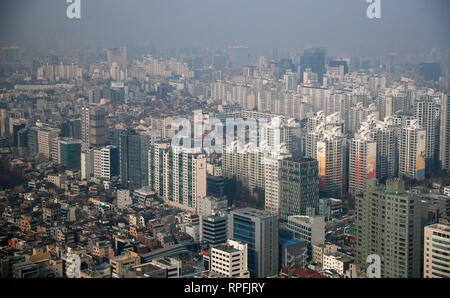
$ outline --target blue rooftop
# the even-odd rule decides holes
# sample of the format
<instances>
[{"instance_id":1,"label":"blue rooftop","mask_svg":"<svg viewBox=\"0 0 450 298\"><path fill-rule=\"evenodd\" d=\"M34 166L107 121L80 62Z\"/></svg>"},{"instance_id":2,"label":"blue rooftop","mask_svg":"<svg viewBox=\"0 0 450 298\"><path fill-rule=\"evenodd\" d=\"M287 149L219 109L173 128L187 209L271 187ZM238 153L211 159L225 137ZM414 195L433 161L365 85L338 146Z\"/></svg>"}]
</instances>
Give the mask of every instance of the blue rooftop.
<instances>
[{"instance_id":1,"label":"blue rooftop","mask_svg":"<svg viewBox=\"0 0 450 298\"><path fill-rule=\"evenodd\" d=\"M287 238L285 237L279 236L279 244L284 245L291 245L295 244L300 243L302 242L300 240L296 240L291 238Z\"/></svg>"}]
</instances>

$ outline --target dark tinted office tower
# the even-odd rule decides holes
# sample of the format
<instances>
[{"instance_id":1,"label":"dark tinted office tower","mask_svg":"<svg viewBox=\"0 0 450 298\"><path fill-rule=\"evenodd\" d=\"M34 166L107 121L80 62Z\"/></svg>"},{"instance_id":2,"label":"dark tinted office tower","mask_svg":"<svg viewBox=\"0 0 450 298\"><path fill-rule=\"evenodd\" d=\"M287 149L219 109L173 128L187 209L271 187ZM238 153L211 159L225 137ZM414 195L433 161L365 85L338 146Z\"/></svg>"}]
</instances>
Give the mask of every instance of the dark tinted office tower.
<instances>
[{"instance_id":1,"label":"dark tinted office tower","mask_svg":"<svg viewBox=\"0 0 450 298\"><path fill-rule=\"evenodd\" d=\"M111 93L110 97L112 102L115 103L124 103L125 101L125 87L113 87L115 88L111 88L110 93Z\"/></svg>"},{"instance_id":2,"label":"dark tinted office tower","mask_svg":"<svg viewBox=\"0 0 450 298\"><path fill-rule=\"evenodd\" d=\"M222 216L218 215L213 215L209 216L201 216L200 225L200 241L206 243L213 245L219 244L221 243L225 243L227 239L227 216L225 215Z\"/></svg>"},{"instance_id":3,"label":"dark tinted office tower","mask_svg":"<svg viewBox=\"0 0 450 298\"><path fill-rule=\"evenodd\" d=\"M108 131L108 144L114 146L119 147L120 137L122 130L121 129L113 128L109 128Z\"/></svg>"},{"instance_id":4,"label":"dark tinted office tower","mask_svg":"<svg viewBox=\"0 0 450 298\"><path fill-rule=\"evenodd\" d=\"M272 53L272 59L276 64L278 61L279 57L278 52L278 48L273 48Z\"/></svg>"},{"instance_id":5,"label":"dark tinted office tower","mask_svg":"<svg viewBox=\"0 0 450 298\"><path fill-rule=\"evenodd\" d=\"M81 166L81 141L73 139L66 138L62 138L58 140L59 148L59 153L58 151L59 159L59 163L64 166L65 166L70 170L80 170Z\"/></svg>"},{"instance_id":6,"label":"dark tinted office tower","mask_svg":"<svg viewBox=\"0 0 450 298\"><path fill-rule=\"evenodd\" d=\"M248 267L251 277L256 278L263 278L278 274L278 233L279 229L278 220L278 216L265 211L251 208L246 208L232 211L228 216L228 238L248 244Z\"/></svg>"},{"instance_id":7,"label":"dark tinted office tower","mask_svg":"<svg viewBox=\"0 0 450 298\"><path fill-rule=\"evenodd\" d=\"M29 129L25 127L26 128L23 128L17 132L17 140L18 142L17 147L22 148L23 148L27 149L28 145L28 135Z\"/></svg>"},{"instance_id":8,"label":"dark tinted office tower","mask_svg":"<svg viewBox=\"0 0 450 298\"><path fill-rule=\"evenodd\" d=\"M26 124L24 123L15 123L12 125L13 131L13 145L14 147L18 147L19 142L18 137L18 132L24 128L25 128Z\"/></svg>"},{"instance_id":9,"label":"dark tinted office tower","mask_svg":"<svg viewBox=\"0 0 450 298\"><path fill-rule=\"evenodd\" d=\"M348 66L346 61L340 60L331 60L328 62L328 66L333 67L338 67L343 66L344 68L344 74L347 74L348 72Z\"/></svg>"},{"instance_id":10,"label":"dark tinted office tower","mask_svg":"<svg viewBox=\"0 0 450 298\"><path fill-rule=\"evenodd\" d=\"M304 52L300 59L300 74L301 82L303 82L303 74L306 69L311 69L312 72L318 74L318 80L322 85L323 81L323 77L325 72L325 57L326 53L325 49L317 48L307 48Z\"/></svg>"},{"instance_id":11,"label":"dark tinted office tower","mask_svg":"<svg viewBox=\"0 0 450 298\"><path fill-rule=\"evenodd\" d=\"M80 139L81 141L82 131L82 120L80 119L74 119L74 120L70 122L72 122L73 135L72 137L76 139Z\"/></svg>"},{"instance_id":12,"label":"dark tinted office tower","mask_svg":"<svg viewBox=\"0 0 450 298\"><path fill-rule=\"evenodd\" d=\"M120 179L122 186L128 187L130 189L136 189L148 185L148 153L150 141L150 137L148 136L138 134L133 130L128 130L123 132L120 138Z\"/></svg>"},{"instance_id":13,"label":"dark tinted office tower","mask_svg":"<svg viewBox=\"0 0 450 298\"><path fill-rule=\"evenodd\" d=\"M441 73L440 63L420 63L419 68L419 72L420 76L422 76L425 81L439 81L439 77Z\"/></svg>"},{"instance_id":14,"label":"dark tinted office tower","mask_svg":"<svg viewBox=\"0 0 450 298\"><path fill-rule=\"evenodd\" d=\"M249 65L249 51L248 47L242 46L234 46L229 49L229 57L233 68L238 68Z\"/></svg>"},{"instance_id":15,"label":"dark tinted office tower","mask_svg":"<svg viewBox=\"0 0 450 298\"><path fill-rule=\"evenodd\" d=\"M27 143L28 149L28 153L31 154L36 154L38 151L38 129L34 127L32 128L30 128L27 135L28 139Z\"/></svg>"},{"instance_id":16,"label":"dark tinted office tower","mask_svg":"<svg viewBox=\"0 0 450 298\"><path fill-rule=\"evenodd\" d=\"M60 127L61 131L61 137L65 137L69 138L73 137L73 123L69 120L64 122L62 122Z\"/></svg>"},{"instance_id":17,"label":"dark tinted office tower","mask_svg":"<svg viewBox=\"0 0 450 298\"><path fill-rule=\"evenodd\" d=\"M224 55L214 55L212 61L213 68L216 70L221 70L221 71L225 70L227 62L227 57Z\"/></svg>"},{"instance_id":18,"label":"dark tinted office tower","mask_svg":"<svg viewBox=\"0 0 450 298\"><path fill-rule=\"evenodd\" d=\"M289 158L280 161L280 211L281 219L287 220L288 216L295 215L314 215L318 210L319 189L318 172L318 161L312 158L298 159L298 160Z\"/></svg>"}]
</instances>

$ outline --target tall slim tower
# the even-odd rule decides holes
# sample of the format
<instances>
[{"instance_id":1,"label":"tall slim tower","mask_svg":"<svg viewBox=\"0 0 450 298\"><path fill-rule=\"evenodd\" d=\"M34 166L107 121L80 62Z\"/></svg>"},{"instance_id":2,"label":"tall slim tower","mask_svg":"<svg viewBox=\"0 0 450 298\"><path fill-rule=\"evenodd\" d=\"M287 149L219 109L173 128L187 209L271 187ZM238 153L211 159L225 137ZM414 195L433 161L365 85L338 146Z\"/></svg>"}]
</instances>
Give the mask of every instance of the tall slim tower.
<instances>
[{"instance_id":1,"label":"tall slim tower","mask_svg":"<svg viewBox=\"0 0 450 298\"><path fill-rule=\"evenodd\" d=\"M383 121L378 121L374 131L375 135L374 137L376 141L377 145L377 160L376 177L379 181L384 183L388 178L394 178L398 177L398 126L394 124L390 117L388 117Z\"/></svg>"},{"instance_id":2,"label":"tall slim tower","mask_svg":"<svg viewBox=\"0 0 450 298\"><path fill-rule=\"evenodd\" d=\"M88 107L82 107L81 110L82 117L81 124L81 139L84 144L85 149L90 146L100 147L106 145L108 138L106 120L106 112L103 106L92 105Z\"/></svg>"},{"instance_id":3,"label":"tall slim tower","mask_svg":"<svg viewBox=\"0 0 450 298\"><path fill-rule=\"evenodd\" d=\"M349 192L353 195L359 194L364 190L365 180L368 178L376 178L377 148L376 140L374 141L368 128L362 127L362 129L352 140L350 145L349 160Z\"/></svg>"},{"instance_id":4,"label":"tall slim tower","mask_svg":"<svg viewBox=\"0 0 450 298\"><path fill-rule=\"evenodd\" d=\"M434 102L430 100L420 101L416 103L416 109L415 116L418 120L418 124L426 131L425 150L425 164L427 171L433 169L433 167L437 165L436 147L440 143L436 143L436 140L438 132L439 115L436 112L438 108Z\"/></svg>"},{"instance_id":5,"label":"tall slim tower","mask_svg":"<svg viewBox=\"0 0 450 298\"><path fill-rule=\"evenodd\" d=\"M421 179L425 178L425 162L426 140L426 130L419 125L418 120L414 119L415 120L408 120L406 125L402 127L399 146L399 176L402 177L404 176L410 178L417 179Z\"/></svg>"},{"instance_id":6,"label":"tall slim tower","mask_svg":"<svg viewBox=\"0 0 450 298\"><path fill-rule=\"evenodd\" d=\"M148 152L150 144L150 137L146 135L140 135L133 130L127 130L122 133L120 137L120 144L119 148L120 152L120 179L122 186L128 187L131 190L143 187L148 185Z\"/></svg>"},{"instance_id":7,"label":"tall slim tower","mask_svg":"<svg viewBox=\"0 0 450 298\"><path fill-rule=\"evenodd\" d=\"M441 105L440 134L440 151L439 149L441 167L444 169L450 170L450 95L444 94L441 101Z\"/></svg>"}]
</instances>

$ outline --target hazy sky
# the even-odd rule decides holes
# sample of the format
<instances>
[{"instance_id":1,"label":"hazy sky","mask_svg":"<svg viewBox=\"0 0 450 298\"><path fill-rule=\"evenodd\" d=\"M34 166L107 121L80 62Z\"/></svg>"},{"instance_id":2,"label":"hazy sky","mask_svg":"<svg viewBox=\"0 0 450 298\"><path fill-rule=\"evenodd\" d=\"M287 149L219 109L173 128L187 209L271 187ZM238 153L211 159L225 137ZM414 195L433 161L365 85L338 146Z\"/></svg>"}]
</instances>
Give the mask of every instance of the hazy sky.
<instances>
[{"instance_id":1,"label":"hazy sky","mask_svg":"<svg viewBox=\"0 0 450 298\"><path fill-rule=\"evenodd\" d=\"M335 51L359 55L382 54L388 52L420 51L432 48L450 48L450 0L381 0L381 20L367 19L366 12L368 5L365 0L81 0L82 14L79 20L68 19L66 15L67 4L65 0L0 0L0 45L20 44L35 47L52 46L71 40L73 45L96 47L147 45L151 44L157 47L191 47L201 45L211 47L224 47L234 44L242 44L254 49L268 50L273 48L300 49L308 45L323 46Z\"/></svg>"}]
</instances>

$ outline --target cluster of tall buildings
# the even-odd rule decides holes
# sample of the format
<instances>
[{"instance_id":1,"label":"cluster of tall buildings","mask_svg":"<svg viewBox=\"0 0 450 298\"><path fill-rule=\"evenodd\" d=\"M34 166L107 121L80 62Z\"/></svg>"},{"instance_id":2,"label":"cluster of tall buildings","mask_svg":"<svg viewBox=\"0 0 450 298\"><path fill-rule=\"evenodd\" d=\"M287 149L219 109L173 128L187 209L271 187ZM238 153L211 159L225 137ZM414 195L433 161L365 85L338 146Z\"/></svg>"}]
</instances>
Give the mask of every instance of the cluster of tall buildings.
<instances>
[{"instance_id":1,"label":"cluster of tall buildings","mask_svg":"<svg viewBox=\"0 0 450 298\"><path fill-rule=\"evenodd\" d=\"M433 188L408 186L432 181L427 179L450 168L450 98L446 92L410 78L394 76L381 61L366 61L359 65L354 59L327 57L325 49L309 48L300 53L280 55L275 49L271 58L262 56L255 62L246 46L233 46L226 50L204 53L198 49L180 49L173 53L145 55L131 61L125 47L106 50L107 60L82 66L59 64L57 59L34 65L35 85L17 85L0 93L0 156L11 170L26 177L18 201L13 192L0 191L1 223L0 251L27 252L43 237L55 247L37 247L27 260L10 256L4 264L17 276L44 276L48 270L59 276L62 252L74 247L90 266L81 270L88 277L169 277L192 276L225 277L366 277L367 258L372 255L380 257L380 277L449 277L449 245L448 216L450 209L449 186L434 183ZM229 190L234 186L243 193L234 194ZM62 80L75 84L58 84Z\"/></svg>"}]
</instances>

